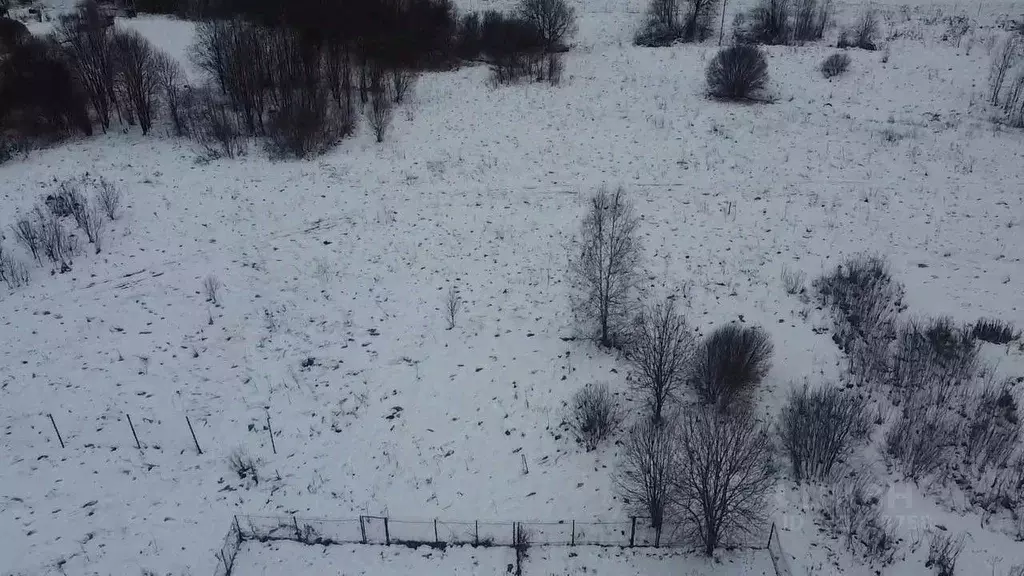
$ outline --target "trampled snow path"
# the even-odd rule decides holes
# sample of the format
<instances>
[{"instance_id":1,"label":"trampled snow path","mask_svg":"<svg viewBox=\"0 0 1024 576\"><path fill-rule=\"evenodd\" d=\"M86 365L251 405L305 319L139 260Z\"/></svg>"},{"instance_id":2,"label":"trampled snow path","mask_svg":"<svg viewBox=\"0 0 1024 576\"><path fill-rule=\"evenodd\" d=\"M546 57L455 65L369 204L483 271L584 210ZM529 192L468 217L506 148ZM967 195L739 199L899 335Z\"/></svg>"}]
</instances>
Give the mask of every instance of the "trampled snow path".
<instances>
[{"instance_id":1,"label":"trampled snow path","mask_svg":"<svg viewBox=\"0 0 1024 576\"><path fill-rule=\"evenodd\" d=\"M758 404L762 417L773 417L793 382L834 378L843 362L828 336L824 317L784 292L779 276L784 265L814 276L856 250L887 254L916 314L947 314L963 322L994 315L1024 326L1023 133L992 125L984 99L988 28L957 49L938 39L943 29L914 20L899 25L922 33L894 41L887 65L877 53L853 51L850 73L828 82L816 68L831 48L770 48L774 104L741 107L710 102L702 97L703 67L716 49L710 45L651 50L628 46L636 16L603 5L581 8L579 48L567 56L564 85L491 89L480 66L422 76L413 104L399 110L390 139L380 146L364 131L318 161L271 163L256 147L248 157L202 164L182 141L117 133L76 141L0 167L0 219L6 247L14 247L8 225L63 179L87 171L113 179L125 191L128 209L109 229L104 254L79 257L71 274L52 276L35 267L31 286L0 299L0 574L212 574L214 555L234 513L294 513L333 517L386 512L399 516L499 519L622 518L625 514L610 485L617 447L584 454L558 428L563 402L586 381L606 380L630 409L625 364L607 352L561 338L573 335L565 284L566 252L589 192L603 183L628 187L641 214L651 293L678 295L697 329L732 320L764 325L775 340L777 357ZM911 505L892 514L971 533L960 565L966 574L999 573L1024 559L1023 545L909 487ZM791 485L783 483L775 518L792 521L782 543L807 566L870 573L818 534ZM178 55L190 41L188 23L145 18L132 24ZM264 461L258 485L231 475L225 460L239 446ZM457 286L467 304L455 330L446 331L440 308L449 286ZM985 351L1005 374L1024 373L1019 349L993 347ZM925 574L926 541L903 556L892 573ZM204 302L201 280L212 273L224 284L220 307ZM183 418L189 414L205 454L197 455ZM52 413L68 446L61 451L46 415ZM131 414L144 449L136 450L124 414ZM273 455L266 428L268 413L276 433Z\"/></svg>"}]
</instances>

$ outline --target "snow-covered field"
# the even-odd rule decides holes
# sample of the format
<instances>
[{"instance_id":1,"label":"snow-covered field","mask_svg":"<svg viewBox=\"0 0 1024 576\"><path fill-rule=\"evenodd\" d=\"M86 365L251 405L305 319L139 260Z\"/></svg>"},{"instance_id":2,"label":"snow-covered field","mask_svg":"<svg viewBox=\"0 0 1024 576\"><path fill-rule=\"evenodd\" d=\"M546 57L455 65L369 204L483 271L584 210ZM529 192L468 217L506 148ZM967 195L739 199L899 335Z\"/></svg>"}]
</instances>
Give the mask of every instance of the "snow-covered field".
<instances>
[{"instance_id":1,"label":"snow-covered field","mask_svg":"<svg viewBox=\"0 0 1024 576\"><path fill-rule=\"evenodd\" d=\"M442 551L425 547L418 548L352 545L308 546L292 542L275 542L264 544L250 542L243 545L233 572L238 576L272 576L288 574L327 574L381 576L404 576L412 574L491 575L514 574L515 552L509 548L450 547ZM530 551L524 565L524 573L557 576L595 575L600 576L651 576L727 574L737 576L774 576L775 572L766 553L753 551L726 555L713 559L676 553L650 550L636 551L589 547L571 548L541 548Z\"/></svg>"},{"instance_id":2,"label":"snow-covered field","mask_svg":"<svg viewBox=\"0 0 1024 576\"><path fill-rule=\"evenodd\" d=\"M962 322L993 315L1024 326L1024 132L993 124L985 90L993 29L978 28L957 47L941 41L942 25L925 24L926 2L905 21L894 8L884 28L910 31L890 44L891 56L853 50L850 73L828 82L816 69L829 47L769 48L774 104L719 104L703 98L703 72L715 45L640 50L629 44L642 4L579 3L580 27L562 85L490 89L482 66L424 75L383 145L365 129L316 162L271 162L257 146L244 158L200 164L187 142L115 132L73 142L0 166L0 219L6 248L15 249L8 225L63 180L87 172L114 180L126 195L126 213L108 229L104 253L79 256L71 273L53 276L35 267L30 287L0 295L0 574L213 574L216 551L235 513L276 513L348 518L364 514L460 520L621 519L626 515L611 486L617 447L584 454L559 428L564 401L585 382L606 381L630 409L625 362L589 344L562 339L574 335L567 298L567 252L589 193L600 185L625 186L640 212L650 291L679 296L692 323L703 331L732 319L767 328L778 352L758 403L760 417L773 418L793 382L835 378L845 361L828 336L826 316L785 293L779 276L785 266L815 276L851 253L869 249L889 256L914 315L949 315ZM969 534L958 568L966 574L999 574L1024 561L1024 544L986 525L960 502L889 476L882 458L867 453L863 464L893 482L885 502L907 542L888 574L927 574L925 529L939 525ZM340 547L328 550L279 543L266 550L248 542L239 557L239 574L321 574L329 558L353 556L353 573L498 573L509 563L507 550L429 552ZM812 499L783 481L773 515L795 570L873 574L815 529ZM545 573L686 573L694 559L661 558L657 567L610 553L537 548ZM128 22L177 56L191 40L188 22L147 18ZM240 447L262 461L259 483L240 479L228 470L227 455ZM1005 374L1024 374L1021 349L992 346L985 353ZM446 330L441 308L448 288L456 286L466 304L454 330ZM1024 1L971 6L987 24L1000 14L1021 15ZM211 274L223 285L218 306L206 302L201 284ZM195 449L185 417L191 419L202 454ZM49 414L67 443L60 448ZM143 446L136 449L128 414Z\"/></svg>"}]
</instances>

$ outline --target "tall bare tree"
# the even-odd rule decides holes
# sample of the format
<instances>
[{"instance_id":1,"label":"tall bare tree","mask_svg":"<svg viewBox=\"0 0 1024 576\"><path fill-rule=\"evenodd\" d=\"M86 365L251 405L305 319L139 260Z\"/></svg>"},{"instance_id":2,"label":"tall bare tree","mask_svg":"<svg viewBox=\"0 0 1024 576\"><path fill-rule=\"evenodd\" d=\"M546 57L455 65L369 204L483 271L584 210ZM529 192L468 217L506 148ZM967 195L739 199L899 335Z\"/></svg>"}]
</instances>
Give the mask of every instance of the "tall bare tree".
<instances>
[{"instance_id":1,"label":"tall bare tree","mask_svg":"<svg viewBox=\"0 0 1024 576\"><path fill-rule=\"evenodd\" d=\"M147 135L151 127L154 107L160 84L161 71L160 54L145 37L135 30L117 30L111 37L111 48L116 74L116 85L124 103L138 120L143 133Z\"/></svg>"},{"instance_id":2,"label":"tall bare tree","mask_svg":"<svg viewBox=\"0 0 1024 576\"><path fill-rule=\"evenodd\" d=\"M615 484L619 494L636 513L648 516L651 520L652 527L661 530L669 501L672 475L675 471L676 454L675 429L673 422L656 422L644 417L632 427L624 445L623 458L615 478Z\"/></svg>"},{"instance_id":3,"label":"tall bare tree","mask_svg":"<svg viewBox=\"0 0 1024 576\"><path fill-rule=\"evenodd\" d=\"M644 395L655 422L661 422L664 407L685 383L688 366L694 352L694 339L683 316L676 312L674 300L667 299L643 311L639 318L632 335L629 350L631 363L634 369L633 382L636 389Z\"/></svg>"},{"instance_id":4,"label":"tall bare tree","mask_svg":"<svg viewBox=\"0 0 1024 576\"><path fill-rule=\"evenodd\" d=\"M176 135L180 137L189 135L189 126L183 110L184 90L182 79L183 75L181 66L175 59L165 52L157 52L155 62L157 76L159 88L163 94L168 114L173 124Z\"/></svg>"},{"instance_id":5,"label":"tall bare tree","mask_svg":"<svg viewBox=\"0 0 1024 576\"><path fill-rule=\"evenodd\" d=\"M672 478L672 511L679 516L684 535L701 546L707 555L711 555L719 544L731 537L756 533L763 523L766 498L775 485L775 470L772 460L772 444L767 429L749 418L726 415L711 408L702 408L687 415L680 420L677 457Z\"/></svg>"},{"instance_id":6,"label":"tall bare tree","mask_svg":"<svg viewBox=\"0 0 1024 576\"><path fill-rule=\"evenodd\" d=\"M98 119L104 131L109 128L112 108L116 105L114 86L114 65L110 50L111 22L103 15L95 1L88 0L78 5L74 12L61 16L55 31L56 37L67 53L77 74L85 88Z\"/></svg>"},{"instance_id":7,"label":"tall bare tree","mask_svg":"<svg viewBox=\"0 0 1024 576\"><path fill-rule=\"evenodd\" d=\"M589 209L582 224L577 253L572 256L571 271L577 284L578 292L574 297L573 306L578 318L595 324L596 336L602 346L619 346L631 310L642 254L638 233L639 221L624 189L620 187L613 193L602 187L589 201Z\"/></svg>"},{"instance_id":8,"label":"tall bare tree","mask_svg":"<svg viewBox=\"0 0 1024 576\"><path fill-rule=\"evenodd\" d=\"M519 17L533 24L540 33L546 52L552 52L562 47L565 40L575 32L575 9L565 0L520 0L517 10Z\"/></svg>"}]
</instances>

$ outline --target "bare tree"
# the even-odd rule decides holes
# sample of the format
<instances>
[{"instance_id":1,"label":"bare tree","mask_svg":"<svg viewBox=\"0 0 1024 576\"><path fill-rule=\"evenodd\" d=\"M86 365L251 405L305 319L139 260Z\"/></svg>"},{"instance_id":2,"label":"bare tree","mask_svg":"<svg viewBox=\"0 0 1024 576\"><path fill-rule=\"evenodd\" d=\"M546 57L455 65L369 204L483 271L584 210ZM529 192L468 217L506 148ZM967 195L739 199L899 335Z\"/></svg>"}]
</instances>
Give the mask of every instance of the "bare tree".
<instances>
[{"instance_id":1,"label":"bare tree","mask_svg":"<svg viewBox=\"0 0 1024 576\"><path fill-rule=\"evenodd\" d=\"M104 131L109 128L112 108L116 105L114 86L114 65L110 49L111 24L102 13L97 3L93 0L88 0L78 5L74 12L62 16L56 28L55 34L69 56L78 76L85 87L96 114Z\"/></svg>"},{"instance_id":2,"label":"bare tree","mask_svg":"<svg viewBox=\"0 0 1024 576\"><path fill-rule=\"evenodd\" d=\"M41 254L40 256L41 243L40 232L38 227L31 218L20 218L16 224L12 226L16 238L32 255L35 260L41 263Z\"/></svg>"},{"instance_id":3,"label":"bare tree","mask_svg":"<svg viewBox=\"0 0 1024 576\"><path fill-rule=\"evenodd\" d=\"M563 47L564 40L575 32L575 9L565 0L519 0L517 7L517 13L520 18L533 24L539 32L546 52L555 51Z\"/></svg>"},{"instance_id":4,"label":"bare tree","mask_svg":"<svg viewBox=\"0 0 1024 576\"><path fill-rule=\"evenodd\" d=\"M667 299L642 312L630 339L629 358L634 370L634 386L643 394L650 409L653 421L660 423L666 403L675 398L679 389L685 384L687 370L694 351L694 339L683 316L676 312L674 300Z\"/></svg>"},{"instance_id":5,"label":"bare tree","mask_svg":"<svg viewBox=\"0 0 1024 576\"><path fill-rule=\"evenodd\" d=\"M414 88L417 78L417 74L415 71L396 67L391 70L392 90L393 98L395 104L401 104L406 98L410 91Z\"/></svg>"},{"instance_id":6,"label":"bare tree","mask_svg":"<svg viewBox=\"0 0 1024 576\"><path fill-rule=\"evenodd\" d=\"M571 271L577 284L577 292L572 305L578 318L595 324L596 336L602 346L612 347L623 344L621 340L632 306L642 254L638 231L639 221L624 189L620 187L613 193L602 187L588 202L589 209L582 223L577 253L572 258Z\"/></svg>"},{"instance_id":7,"label":"bare tree","mask_svg":"<svg viewBox=\"0 0 1024 576\"><path fill-rule=\"evenodd\" d=\"M648 7L646 19L642 28L636 35L634 40L637 45L644 46L665 46L683 38L683 28L680 17L679 0L651 0Z\"/></svg>"},{"instance_id":8,"label":"bare tree","mask_svg":"<svg viewBox=\"0 0 1024 576\"><path fill-rule=\"evenodd\" d=\"M617 471L615 482L619 494L623 499L636 513L648 516L651 520L652 527L661 530L669 501L672 475L675 470L676 447L674 422L655 422L647 418L643 418L631 428L623 449L623 458Z\"/></svg>"},{"instance_id":9,"label":"bare tree","mask_svg":"<svg viewBox=\"0 0 1024 576\"><path fill-rule=\"evenodd\" d=\"M992 105L998 105L1008 71L1012 68L1018 57L1018 43L1016 37L1011 35L1000 42L998 46L990 68L989 81L990 95L989 100Z\"/></svg>"},{"instance_id":10,"label":"bare tree","mask_svg":"<svg viewBox=\"0 0 1024 576\"><path fill-rule=\"evenodd\" d=\"M222 285L219 279L215 275L211 274L203 279L203 291L207 301L215 306L219 306L219 300L220 290Z\"/></svg>"},{"instance_id":11,"label":"bare tree","mask_svg":"<svg viewBox=\"0 0 1024 576\"><path fill-rule=\"evenodd\" d=\"M688 10L683 25L682 33L685 40L699 42L704 40L711 34L713 27L719 0L688 0Z\"/></svg>"},{"instance_id":12,"label":"bare tree","mask_svg":"<svg viewBox=\"0 0 1024 576\"><path fill-rule=\"evenodd\" d=\"M780 416L779 429L783 445L790 457L796 481L811 479L824 480L828 478L833 468L849 451L854 440L866 435L868 422L865 403L861 397L834 386L823 386L812 390L806 385L792 393Z\"/></svg>"},{"instance_id":13,"label":"bare tree","mask_svg":"<svg viewBox=\"0 0 1024 576\"><path fill-rule=\"evenodd\" d=\"M179 63L167 53L158 50L155 59L157 82L160 90L163 94L168 114L173 124L176 136L182 137L188 135L189 129L182 109L183 103L182 69Z\"/></svg>"},{"instance_id":14,"label":"bare tree","mask_svg":"<svg viewBox=\"0 0 1024 576\"><path fill-rule=\"evenodd\" d=\"M772 443L767 430L749 418L726 415L707 408L694 411L681 419L675 468L672 477L672 495L673 513L679 516L684 535L702 547L709 557L719 545L732 537L756 532L764 520L765 500L775 484L775 471L772 461Z\"/></svg>"},{"instance_id":15,"label":"bare tree","mask_svg":"<svg viewBox=\"0 0 1024 576\"><path fill-rule=\"evenodd\" d=\"M138 120L143 133L147 135L152 125L153 110L160 83L160 54L145 37L135 30L118 30L111 36L111 47L116 73L116 84L125 104Z\"/></svg>"},{"instance_id":16,"label":"bare tree","mask_svg":"<svg viewBox=\"0 0 1024 576\"><path fill-rule=\"evenodd\" d=\"M447 321L447 329L450 330L455 329L457 318L462 306L462 299L456 287L452 286L449 290L445 302L445 317Z\"/></svg>"}]
</instances>

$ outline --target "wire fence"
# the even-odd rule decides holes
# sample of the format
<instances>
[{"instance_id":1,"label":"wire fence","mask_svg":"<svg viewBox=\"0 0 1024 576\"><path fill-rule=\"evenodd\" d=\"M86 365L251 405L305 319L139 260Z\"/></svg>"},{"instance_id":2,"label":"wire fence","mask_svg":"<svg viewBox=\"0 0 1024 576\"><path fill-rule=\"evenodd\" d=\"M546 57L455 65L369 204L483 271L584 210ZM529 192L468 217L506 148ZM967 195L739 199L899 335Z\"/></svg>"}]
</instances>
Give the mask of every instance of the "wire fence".
<instances>
[{"instance_id":1,"label":"wire fence","mask_svg":"<svg viewBox=\"0 0 1024 576\"><path fill-rule=\"evenodd\" d=\"M484 521L406 520L380 516L364 515L354 519L331 519L276 515L240 515L235 517L220 549L216 554L218 561L215 576L231 576L236 556L243 542L293 541L311 545L359 544L425 546L439 548L454 545L517 547L525 540L529 546L597 546L631 548L649 548L664 547L692 551L679 525L666 523L661 530L653 528L648 518L632 517L623 521L510 521L504 522ZM768 531L756 531L739 538L734 538L722 544L728 549L768 550L778 576L792 576L773 523Z\"/></svg>"}]
</instances>

